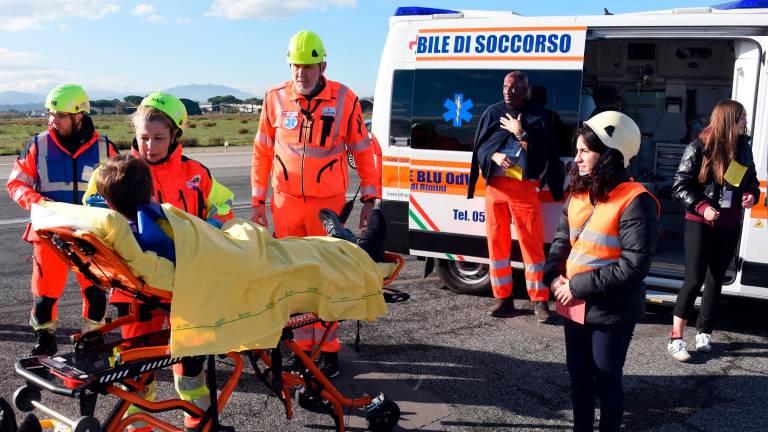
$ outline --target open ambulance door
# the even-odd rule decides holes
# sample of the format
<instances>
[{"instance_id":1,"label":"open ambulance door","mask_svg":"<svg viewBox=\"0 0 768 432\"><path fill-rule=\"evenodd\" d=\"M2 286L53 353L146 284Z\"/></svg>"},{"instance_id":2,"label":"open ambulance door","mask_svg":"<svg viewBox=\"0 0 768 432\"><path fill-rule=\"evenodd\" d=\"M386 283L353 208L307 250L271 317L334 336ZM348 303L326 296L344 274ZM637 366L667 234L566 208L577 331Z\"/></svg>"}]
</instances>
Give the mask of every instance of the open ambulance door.
<instances>
[{"instance_id":1,"label":"open ambulance door","mask_svg":"<svg viewBox=\"0 0 768 432\"><path fill-rule=\"evenodd\" d=\"M736 283L731 286L724 286L724 292L733 290L735 294L746 297L768 299L768 229L768 209L766 205L766 184L768 168L768 75L766 64L766 51L768 47L768 37L762 36L746 40L736 41L734 47L736 58L732 97L744 106L748 115L747 123L748 133L753 137L752 146L758 178L760 182L761 195L756 204L751 210L745 211L741 240L737 257L737 268Z\"/></svg>"},{"instance_id":2,"label":"open ambulance door","mask_svg":"<svg viewBox=\"0 0 768 432\"><path fill-rule=\"evenodd\" d=\"M548 122L554 124L552 131L563 156L572 157L570 138L578 123L586 27L516 27L507 20L495 18L463 28L451 19L450 28L425 28L415 31L410 45L412 70L412 96L410 132L408 203L408 253L436 261L439 275L447 286L457 292L478 294L490 292L486 235L485 184L481 175L475 187L475 199L466 199L475 133L482 114L491 105L503 100L502 90L504 78L509 72L519 70L528 74L529 89L537 89L547 111ZM563 202L553 202L551 194L545 189L541 194L545 242L549 242L554 235ZM522 268L522 257L517 240L513 238L511 258L514 267ZM405 77L404 71L395 71L395 82L400 72ZM393 135L389 140L403 139Z\"/></svg>"}]
</instances>

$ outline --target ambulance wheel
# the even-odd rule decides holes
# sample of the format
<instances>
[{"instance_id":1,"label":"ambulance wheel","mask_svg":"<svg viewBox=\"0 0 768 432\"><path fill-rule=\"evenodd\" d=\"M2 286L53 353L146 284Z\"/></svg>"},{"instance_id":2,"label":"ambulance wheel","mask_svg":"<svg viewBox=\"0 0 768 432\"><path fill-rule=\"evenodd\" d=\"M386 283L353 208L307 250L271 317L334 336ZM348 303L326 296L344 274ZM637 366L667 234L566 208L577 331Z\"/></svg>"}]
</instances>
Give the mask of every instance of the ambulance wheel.
<instances>
[{"instance_id":1,"label":"ambulance wheel","mask_svg":"<svg viewBox=\"0 0 768 432\"><path fill-rule=\"evenodd\" d=\"M490 279L489 268L487 264L453 260L444 260L440 259L437 268L438 275L443 283L452 291L456 293L483 296L490 294L491 290L491 283Z\"/></svg>"},{"instance_id":2,"label":"ambulance wheel","mask_svg":"<svg viewBox=\"0 0 768 432\"><path fill-rule=\"evenodd\" d=\"M349 167L356 170L357 169L353 154L352 153L348 153L347 155L347 159Z\"/></svg>"},{"instance_id":3,"label":"ambulance wheel","mask_svg":"<svg viewBox=\"0 0 768 432\"><path fill-rule=\"evenodd\" d=\"M95 417L89 416L82 416L75 421L72 426L72 432L99 432L101 429L99 421Z\"/></svg>"},{"instance_id":4,"label":"ambulance wheel","mask_svg":"<svg viewBox=\"0 0 768 432\"><path fill-rule=\"evenodd\" d=\"M37 401L38 403L41 399L41 393L39 389L28 385L24 385L16 390L13 395L13 403L16 408L23 412L30 412L35 409L31 401Z\"/></svg>"},{"instance_id":5,"label":"ambulance wheel","mask_svg":"<svg viewBox=\"0 0 768 432\"><path fill-rule=\"evenodd\" d=\"M390 432L397 424L400 417L400 411L399 407L395 402L385 399L379 406L366 414L366 418L368 422L368 429L373 432Z\"/></svg>"}]
</instances>

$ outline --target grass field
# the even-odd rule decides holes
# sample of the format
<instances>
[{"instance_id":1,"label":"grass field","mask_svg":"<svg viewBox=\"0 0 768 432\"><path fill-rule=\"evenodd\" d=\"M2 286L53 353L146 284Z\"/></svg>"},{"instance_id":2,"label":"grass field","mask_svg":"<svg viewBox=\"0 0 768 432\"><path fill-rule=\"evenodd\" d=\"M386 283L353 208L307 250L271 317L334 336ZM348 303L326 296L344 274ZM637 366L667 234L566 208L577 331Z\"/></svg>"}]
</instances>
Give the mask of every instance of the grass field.
<instances>
[{"instance_id":1,"label":"grass field","mask_svg":"<svg viewBox=\"0 0 768 432\"><path fill-rule=\"evenodd\" d=\"M251 145L258 128L258 116L254 114L209 114L198 116L191 116L189 125L183 134L185 147L206 146L218 146L223 145L225 141L232 145ZM0 155L18 154L27 139L37 133L47 129L47 118L24 118L14 119L0 118ZM97 115L92 117L97 130L106 135L122 149L127 149L131 144L134 134L127 115Z\"/></svg>"}]
</instances>

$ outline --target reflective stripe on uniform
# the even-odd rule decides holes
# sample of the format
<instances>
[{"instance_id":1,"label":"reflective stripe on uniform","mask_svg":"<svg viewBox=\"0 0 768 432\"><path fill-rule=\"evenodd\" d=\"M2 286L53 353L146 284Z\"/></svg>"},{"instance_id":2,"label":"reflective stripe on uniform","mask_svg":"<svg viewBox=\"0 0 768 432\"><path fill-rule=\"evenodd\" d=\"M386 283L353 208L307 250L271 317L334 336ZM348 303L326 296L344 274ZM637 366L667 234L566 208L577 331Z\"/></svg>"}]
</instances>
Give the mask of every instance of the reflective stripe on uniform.
<instances>
[{"instance_id":1,"label":"reflective stripe on uniform","mask_svg":"<svg viewBox=\"0 0 768 432\"><path fill-rule=\"evenodd\" d=\"M496 269L505 268L509 266L510 265L510 261L506 259L502 260L491 260L489 264L490 269Z\"/></svg>"},{"instance_id":2,"label":"reflective stripe on uniform","mask_svg":"<svg viewBox=\"0 0 768 432\"><path fill-rule=\"evenodd\" d=\"M545 263L543 262L537 262L539 263L530 264L526 264L524 265L525 269L525 272L531 273L535 273L543 271Z\"/></svg>"},{"instance_id":3,"label":"reflective stripe on uniform","mask_svg":"<svg viewBox=\"0 0 768 432\"><path fill-rule=\"evenodd\" d=\"M370 145L371 141L367 137L362 140L356 143L348 143L346 144L349 151L353 153L366 150Z\"/></svg>"},{"instance_id":4,"label":"reflective stripe on uniform","mask_svg":"<svg viewBox=\"0 0 768 432\"><path fill-rule=\"evenodd\" d=\"M610 235L594 231L587 229L585 229L581 234L580 238L581 240L599 245L615 248L620 248L621 246L619 236Z\"/></svg>"},{"instance_id":5,"label":"reflective stripe on uniform","mask_svg":"<svg viewBox=\"0 0 768 432\"><path fill-rule=\"evenodd\" d=\"M511 284L513 281L513 277L511 274L509 275L498 278L494 277L491 277L491 281L492 285L497 286L499 286L507 284Z\"/></svg>"},{"instance_id":6,"label":"reflective stripe on uniform","mask_svg":"<svg viewBox=\"0 0 768 432\"><path fill-rule=\"evenodd\" d=\"M366 196L376 196L377 194L377 190L375 186L361 186L360 190L361 196L365 197Z\"/></svg>"},{"instance_id":7,"label":"reflective stripe on uniform","mask_svg":"<svg viewBox=\"0 0 768 432\"><path fill-rule=\"evenodd\" d=\"M258 186L260 187L252 187L252 196L255 197L265 197L267 193L268 189L269 188Z\"/></svg>"},{"instance_id":8,"label":"reflective stripe on uniform","mask_svg":"<svg viewBox=\"0 0 768 432\"><path fill-rule=\"evenodd\" d=\"M346 98L346 94L349 89L345 86L340 84L338 88L336 96L337 98L335 109L336 109L336 115L338 116L342 114L344 109L344 103ZM331 137L333 139L330 143L335 143L336 138L339 134L340 122L338 121L334 121L333 129Z\"/></svg>"},{"instance_id":9,"label":"reflective stripe on uniform","mask_svg":"<svg viewBox=\"0 0 768 432\"><path fill-rule=\"evenodd\" d=\"M30 186L30 187L34 186L35 180L32 176L30 176L22 171L17 169L13 169L9 177L8 181L20 181Z\"/></svg>"},{"instance_id":10,"label":"reflective stripe on uniform","mask_svg":"<svg viewBox=\"0 0 768 432\"><path fill-rule=\"evenodd\" d=\"M590 255L584 252L578 252L572 250L572 251L567 260L572 264L590 267L595 268L615 263L619 261L618 257L614 258L602 258Z\"/></svg>"},{"instance_id":11,"label":"reflective stripe on uniform","mask_svg":"<svg viewBox=\"0 0 768 432\"><path fill-rule=\"evenodd\" d=\"M270 147L274 147L274 140L270 137L267 135L260 132L257 132L255 139L255 141L259 143Z\"/></svg>"}]
</instances>

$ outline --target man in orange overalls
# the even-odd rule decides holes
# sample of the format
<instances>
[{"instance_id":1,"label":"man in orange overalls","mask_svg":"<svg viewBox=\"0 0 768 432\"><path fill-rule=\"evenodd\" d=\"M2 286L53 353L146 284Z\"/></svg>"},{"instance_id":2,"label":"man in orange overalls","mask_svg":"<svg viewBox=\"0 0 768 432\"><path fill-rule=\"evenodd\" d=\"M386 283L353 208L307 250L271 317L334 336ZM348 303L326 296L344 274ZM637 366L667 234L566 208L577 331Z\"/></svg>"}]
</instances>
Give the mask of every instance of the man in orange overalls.
<instances>
[{"instance_id":1,"label":"man in orange overalls","mask_svg":"<svg viewBox=\"0 0 768 432\"><path fill-rule=\"evenodd\" d=\"M319 210L327 208L339 215L345 203L348 184L347 152L352 152L361 181L360 193L363 204L360 219L360 229L365 226L378 196L374 152L356 95L348 88L323 76L326 67L324 46L319 36L311 31L300 31L291 38L288 49L287 61L290 65L292 79L270 89L266 92L257 135L254 141L252 169L252 221L267 227L265 202L270 181L274 191L271 203L275 236L279 238L290 236L325 236L326 232L318 217ZM341 346L334 328L331 337L321 348L319 367L329 378L339 374L338 355ZM295 340L306 352L317 349L325 328L320 323L293 331Z\"/></svg>"},{"instance_id":2,"label":"man in orange overalls","mask_svg":"<svg viewBox=\"0 0 768 432\"><path fill-rule=\"evenodd\" d=\"M12 199L28 211L33 204L46 200L80 204L91 175L98 164L119 153L113 143L96 131L89 115L90 105L89 98L81 86L73 84L64 84L53 89L47 96L45 105L48 110L48 128L27 141L15 163L6 185L7 190ZM34 304L31 312L30 323L35 333L36 345L31 351L31 355L54 355L57 350L55 335L57 327L57 303L63 293L68 273L68 266L48 247L41 242L29 225L23 238L33 244L33 268L31 284ZM77 277L83 296L83 319L81 330L85 332L97 327L103 319L106 311L106 294L78 272Z\"/></svg>"},{"instance_id":3,"label":"man in orange overalls","mask_svg":"<svg viewBox=\"0 0 768 432\"><path fill-rule=\"evenodd\" d=\"M535 306L535 312L539 322L546 322L550 316L548 306L549 290L542 282L545 259L542 220L538 192L543 183L548 184L554 199L562 199L563 179L552 127L544 109L527 102L528 78L524 72L514 71L506 75L503 85L503 100L489 107L482 115L476 131L468 189L468 198L473 198L477 177L482 174L486 182L485 199L487 220L486 224L491 282L495 301L489 310L491 317L507 317L515 312L512 296L512 269L510 264L512 243L511 226L513 221L522 255L527 291Z\"/></svg>"}]
</instances>

